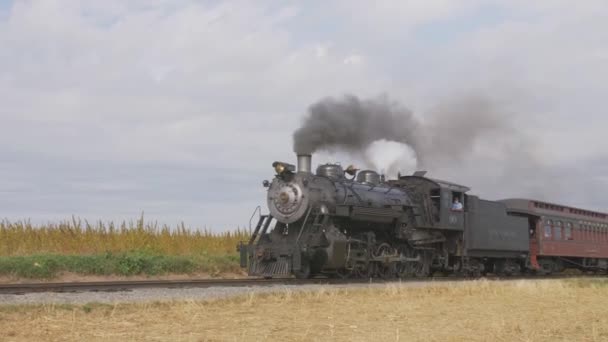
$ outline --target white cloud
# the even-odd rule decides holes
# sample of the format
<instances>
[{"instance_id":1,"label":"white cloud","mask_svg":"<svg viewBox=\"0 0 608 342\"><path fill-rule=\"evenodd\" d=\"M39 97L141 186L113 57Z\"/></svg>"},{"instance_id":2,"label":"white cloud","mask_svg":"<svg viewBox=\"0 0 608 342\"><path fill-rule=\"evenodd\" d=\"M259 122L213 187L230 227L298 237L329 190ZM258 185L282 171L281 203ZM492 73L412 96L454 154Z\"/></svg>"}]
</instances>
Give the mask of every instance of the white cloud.
<instances>
[{"instance_id":1,"label":"white cloud","mask_svg":"<svg viewBox=\"0 0 608 342\"><path fill-rule=\"evenodd\" d=\"M315 46L315 48L316 56L319 58L323 58L327 56L328 54L329 47L324 44L319 44Z\"/></svg>"},{"instance_id":2,"label":"white cloud","mask_svg":"<svg viewBox=\"0 0 608 342\"><path fill-rule=\"evenodd\" d=\"M607 87L607 8L603 1L589 1L572 6L568 1L509 2L487 1L406 1L378 1L374 7L363 1L310 2L238 1L207 3L186 0L172 1L102 1L50 0L46 1L16 1L5 15L0 14L0 118L4 132L0 136L0 158L5 182L0 191L8 191L24 200L0 202L0 217L29 215L42 218L70 213L111 218L116 213L135 216L148 205L159 219L182 216L197 224L212 222L216 226L233 226L249 215L249 207L265 202L258 181L270 175L268 166L274 159L292 160L291 135L309 104L325 96L352 93L365 97L385 92L421 113L444 98L473 89L482 90L512 108L521 129L534 138L534 149L543 163L557 168L574 160L587 160L608 150L603 134L606 121L602 109ZM25 199L34 195L57 204L45 211L42 202L31 209ZM492 157L492 151L481 149L480 157L470 163L491 160L498 172L501 164ZM222 197L221 202L191 195L201 192ZM209 205L213 202L214 209L197 219L198 208ZM470 176L465 179L489 188L491 182ZM237 174L244 174L237 187L225 188ZM229 221L213 212L234 213ZM184 170L161 172L168 164ZM440 39L427 36L429 26ZM154 181L141 180L152 173ZM151 189L143 195L134 189ZM318 161L334 157L320 155Z\"/></svg>"},{"instance_id":3,"label":"white cloud","mask_svg":"<svg viewBox=\"0 0 608 342\"><path fill-rule=\"evenodd\" d=\"M363 63L363 57L357 54L353 54L348 56L343 60L344 64L357 65Z\"/></svg>"},{"instance_id":4,"label":"white cloud","mask_svg":"<svg viewBox=\"0 0 608 342\"><path fill-rule=\"evenodd\" d=\"M420 25L465 12L478 3L478 1L456 2L448 0L430 1L419 0L401 1L383 0L375 1L372 6L368 1L358 0L353 1L345 0L339 0L335 2L335 10L350 21L350 27L357 36L374 35L376 39L381 40L398 37L404 34L409 34Z\"/></svg>"}]
</instances>

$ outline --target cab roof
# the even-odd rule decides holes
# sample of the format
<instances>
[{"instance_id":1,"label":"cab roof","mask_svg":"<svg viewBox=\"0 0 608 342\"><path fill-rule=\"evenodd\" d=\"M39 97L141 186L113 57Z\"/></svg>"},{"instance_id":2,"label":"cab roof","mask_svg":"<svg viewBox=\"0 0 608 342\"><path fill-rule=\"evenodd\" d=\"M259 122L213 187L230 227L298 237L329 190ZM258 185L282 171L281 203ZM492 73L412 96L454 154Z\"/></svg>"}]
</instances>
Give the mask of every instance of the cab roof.
<instances>
[{"instance_id":1,"label":"cab roof","mask_svg":"<svg viewBox=\"0 0 608 342\"><path fill-rule=\"evenodd\" d=\"M399 178L404 180L411 179L420 179L429 182L434 183L438 187L443 189L447 189L451 191L460 192L464 193L472 190L468 187L454 183L442 180L424 177L425 173L417 172L413 175L409 176L402 176Z\"/></svg>"}]
</instances>

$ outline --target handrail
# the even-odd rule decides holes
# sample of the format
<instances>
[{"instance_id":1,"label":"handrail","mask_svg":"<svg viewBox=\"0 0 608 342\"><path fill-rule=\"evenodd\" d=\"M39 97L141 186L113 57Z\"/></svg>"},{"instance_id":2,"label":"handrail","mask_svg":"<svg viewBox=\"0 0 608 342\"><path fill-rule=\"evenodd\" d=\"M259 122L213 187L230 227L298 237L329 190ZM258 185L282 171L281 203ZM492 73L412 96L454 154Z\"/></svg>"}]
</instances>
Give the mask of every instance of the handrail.
<instances>
[{"instance_id":1,"label":"handrail","mask_svg":"<svg viewBox=\"0 0 608 342\"><path fill-rule=\"evenodd\" d=\"M312 210L312 205L308 210L307 214L306 215L305 220L304 220L301 228L297 238L296 241L296 243L297 245L300 239L304 229L306 225L310 214Z\"/></svg>"},{"instance_id":2,"label":"handrail","mask_svg":"<svg viewBox=\"0 0 608 342\"><path fill-rule=\"evenodd\" d=\"M257 211L258 213L259 211L259 216L261 216L261 206L258 205L255 209L250 218L249 223L249 232L251 235L251 227L252 221Z\"/></svg>"}]
</instances>

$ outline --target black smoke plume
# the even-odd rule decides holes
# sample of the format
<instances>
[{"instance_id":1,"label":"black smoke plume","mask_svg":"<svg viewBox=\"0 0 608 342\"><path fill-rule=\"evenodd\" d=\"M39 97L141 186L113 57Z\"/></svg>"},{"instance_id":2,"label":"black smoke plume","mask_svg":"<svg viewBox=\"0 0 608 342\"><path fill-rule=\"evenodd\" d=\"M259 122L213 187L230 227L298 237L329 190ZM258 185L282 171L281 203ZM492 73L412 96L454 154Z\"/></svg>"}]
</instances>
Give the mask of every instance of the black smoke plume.
<instances>
[{"instance_id":1,"label":"black smoke plume","mask_svg":"<svg viewBox=\"0 0 608 342\"><path fill-rule=\"evenodd\" d=\"M575 164L560 168L545 164L542 145L535 136L526 135L525 125L531 125L529 114L516 99L506 97L494 89L494 97L472 93L439 102L428 111L415 115L405 107L391 100L386 96L364 100L350 95L339 98L325 98L310 106L301 126L294 134L294 150L298 153L313 153L318 151L347 152L367 163L366 167L391 173L413 171L412 167L429 171L432 177L447 179L472 186L480 195L492 198L525 197L576 204L586 202L585 197L573 198L569 192L582 188L588 189L606 183L600 179L586 179L584 183L573 183L572 179L585 179L581 175L590 172ZM412 162L410 153L392 152L373 144L377 141L391 141L407 145L416 158ZM584 196L590 196L594 192L590 190Z\"/></svg>"},{"instance_id":2,"label":"black smoke plume","mask_svg":"<svg viewBox=\"0 0 608 342\"><path fill-rule=\"evenodd\" d=\"M303 124L294 134L294 151L299 154L311 154L319 150L328 149L339 149L351 152L357 152L363 150L375 141L383 139L402 143L412 146L417 146L414 137L414 133L418 125L411 111L395 102L390 101L386 96L371 100L361 100L354 96L349 95L341 99L326 98L310 106L308 115Z\"/></svg>"},{"instance_id":3,"label":"black smoke plume","mask_svg":"<svg viewBox=\"0 0 608 342\"><path fill-rule=\"evenodd\" d=\"M466 96L454 101L440 103L422 117L416 117L409 109L385 96L372 99L362 100L350 94L341 98L325 98L310 106L302 125L294 134L294 151L299 154L310 154L323 150L340 150L364 156L366 150L373 142L381 140L392 141L407 145L413 150L419 167L431 167L460 160L468 156L482 137L494 139L499 136L514 136L505 114L498 111L489 99L482 96Z\"/></svg>"}]
</instances>

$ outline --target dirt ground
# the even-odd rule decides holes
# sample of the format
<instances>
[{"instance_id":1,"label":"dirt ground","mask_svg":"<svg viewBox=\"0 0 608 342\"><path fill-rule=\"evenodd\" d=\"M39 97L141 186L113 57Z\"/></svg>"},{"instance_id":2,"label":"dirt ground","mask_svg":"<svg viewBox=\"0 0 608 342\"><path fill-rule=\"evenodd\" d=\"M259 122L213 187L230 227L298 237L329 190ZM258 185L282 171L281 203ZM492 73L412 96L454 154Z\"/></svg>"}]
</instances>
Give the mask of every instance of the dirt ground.
<instances>
[{"instance_id":1,"label":"dirt ground","mask_svg":"<svg viewBox=\"0 0 608 342\"><path fill-rule=\"evenodd\" d=\"M503 341L608 341L608 280L585 280L523 281L508 282L477 281L454 284L436 284L415 288L397 285L375 288L328 290L305 292L286 292L274 294L250 294L236 298L204 302L176 302L166 303L65 306L22 306L0 307L0 340L5 341L215 341Z\"/></svg>"}]
</instances>

